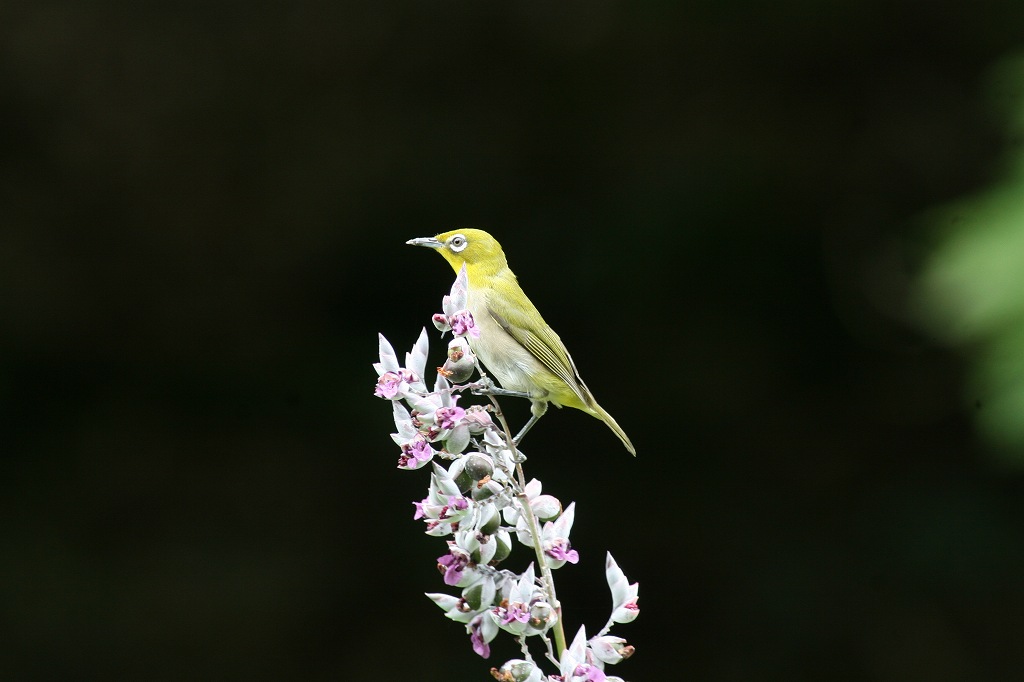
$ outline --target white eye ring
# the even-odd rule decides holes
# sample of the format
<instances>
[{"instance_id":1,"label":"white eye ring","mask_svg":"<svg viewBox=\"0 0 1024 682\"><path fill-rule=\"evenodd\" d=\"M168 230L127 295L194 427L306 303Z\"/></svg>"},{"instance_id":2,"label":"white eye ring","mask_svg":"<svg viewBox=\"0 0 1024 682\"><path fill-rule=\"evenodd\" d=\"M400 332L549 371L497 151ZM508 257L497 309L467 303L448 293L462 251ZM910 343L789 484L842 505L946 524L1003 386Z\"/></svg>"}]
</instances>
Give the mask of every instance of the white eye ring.
<instances>
[{"instance_id":1,"label":"white eye ring","mask_svg":"<svg viewBox=\"0 0 1024 682\"><path fill-rule=\"evenodd\" d=\"M457 234L450 238L448 242L449 246L453 252L462 252L468 244L467 240L462 234Z\"/></svg>"}]
</instances>

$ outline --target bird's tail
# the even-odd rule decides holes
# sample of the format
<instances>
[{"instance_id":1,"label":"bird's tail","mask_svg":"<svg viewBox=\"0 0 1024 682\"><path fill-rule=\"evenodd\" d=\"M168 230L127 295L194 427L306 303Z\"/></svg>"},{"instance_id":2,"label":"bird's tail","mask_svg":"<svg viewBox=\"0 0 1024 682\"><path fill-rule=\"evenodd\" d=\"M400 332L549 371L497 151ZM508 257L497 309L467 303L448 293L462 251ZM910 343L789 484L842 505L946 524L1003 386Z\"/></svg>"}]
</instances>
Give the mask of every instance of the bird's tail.
<instances>
[{"instance_id":1,"label":"bird's tail","mask_svg":"<svg viewBox=\"0 0 1024 682\"><path fill-rule=\"evenodd\" d=\"M618 436L628 451L634 456L636 456L636 452L634 447L629 438L612 416L595 402L592 407L592 414L599 419L606 423L611 430Z\"/></svg>"}]
</instances>

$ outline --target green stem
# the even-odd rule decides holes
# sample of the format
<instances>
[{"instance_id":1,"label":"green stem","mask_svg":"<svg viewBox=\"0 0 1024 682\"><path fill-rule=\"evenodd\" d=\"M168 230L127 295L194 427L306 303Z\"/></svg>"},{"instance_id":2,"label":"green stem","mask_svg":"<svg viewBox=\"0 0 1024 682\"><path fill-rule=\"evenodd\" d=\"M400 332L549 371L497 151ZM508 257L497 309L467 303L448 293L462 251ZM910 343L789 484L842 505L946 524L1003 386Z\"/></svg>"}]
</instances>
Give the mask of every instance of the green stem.
<instances>
[{"instance_id":1,"label":"green stem","mask_svg":"<svg viewBox=\"0 0 1024 682\"><path fill-rule=\"evenodd\" d=\"M544 587L548 600L556 614L556 621L553 627L557 656L559 660L566 647L566 643L562 619L562 610L556 594L552 571L543 552L541 531L537 518L533 512L525 491L526 484L525 477L517 448L500 407L494 395L488 395L495 408L495 414L501 424L506 440L515 462L518 487L516 494L520 501L528 525L528 529L533 541L537 563L540 570ZM560 661L554 660L555 665Z\"/></svg>"}]
</instances>

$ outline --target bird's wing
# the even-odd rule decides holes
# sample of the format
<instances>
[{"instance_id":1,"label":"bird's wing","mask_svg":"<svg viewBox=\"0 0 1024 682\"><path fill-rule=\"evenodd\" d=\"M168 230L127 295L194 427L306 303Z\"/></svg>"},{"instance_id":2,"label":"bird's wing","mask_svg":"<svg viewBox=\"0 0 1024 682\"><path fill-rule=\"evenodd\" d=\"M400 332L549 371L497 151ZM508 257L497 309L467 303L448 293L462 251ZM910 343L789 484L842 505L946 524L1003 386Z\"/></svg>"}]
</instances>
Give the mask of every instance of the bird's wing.
<instances>
[{"instance_id":1,"label":"bird's wing","mask_svg":"<svg viewBox=\"0 0 1024 682\"><path fill-rule=\"evenodd\" d=\"M547 324L543 323L535 330L529 329L529 318L519 309L491 301L488 305L488 311L493 319L517 342L527 350L550 371L566 383L585 405L589 405L593 400L579 376L572 358L558 336Z\"/></svg>"}]
</instances>

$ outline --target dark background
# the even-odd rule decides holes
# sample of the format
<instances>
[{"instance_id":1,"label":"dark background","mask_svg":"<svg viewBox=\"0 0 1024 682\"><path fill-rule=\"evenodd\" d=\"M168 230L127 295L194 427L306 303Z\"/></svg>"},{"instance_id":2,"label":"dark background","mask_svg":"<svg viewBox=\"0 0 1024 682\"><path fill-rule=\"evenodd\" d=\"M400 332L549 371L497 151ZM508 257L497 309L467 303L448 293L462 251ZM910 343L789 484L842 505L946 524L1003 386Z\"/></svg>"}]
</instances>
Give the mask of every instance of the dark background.
<instances>
[{"instance_id":1,"label":"dark background","mask_svg":"<svg viewBox=\"0 0 1024 682\"><path fill-rule=\"evenodd\" d=\"M992 183L1006 142L981 85L989 68L1024 42L1021 2L588 2L560 3L25 3L0 9L0 595L3 679L246 680L471 680L516 653L506 640L486 662L421 593L444 590L433 561L445 548L410 517L428 476L397 471L389 405L372 397L378 330L403 354L439 307L453 274L437 256L403 242L461 226L483 227L499 238L523 286L566 342L594 393L631 436L640 455L632 460L605 426L576 411L551 412L527 439L528 473L578 510L573 542L583 561L557 573L570 627L600 628L609 613L602 558L609 549L640 588L641 618L615 630L638 648L634 659L609 671L631 680L994 680L1015 678L1024 665L1024 503L1020 470L996 464L973 429L963 387L964 357L933 342L904 315L914 272L931 244L920 213Z\"/></svg>"}]
</instances>

